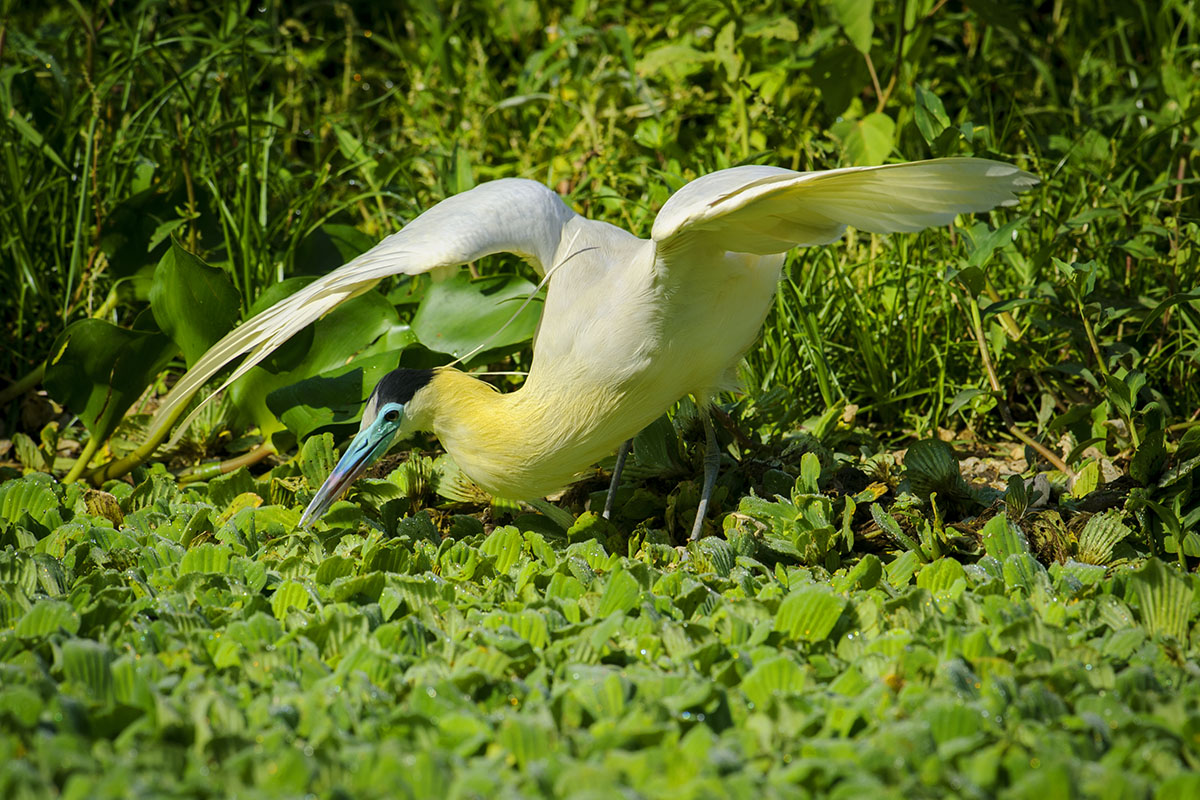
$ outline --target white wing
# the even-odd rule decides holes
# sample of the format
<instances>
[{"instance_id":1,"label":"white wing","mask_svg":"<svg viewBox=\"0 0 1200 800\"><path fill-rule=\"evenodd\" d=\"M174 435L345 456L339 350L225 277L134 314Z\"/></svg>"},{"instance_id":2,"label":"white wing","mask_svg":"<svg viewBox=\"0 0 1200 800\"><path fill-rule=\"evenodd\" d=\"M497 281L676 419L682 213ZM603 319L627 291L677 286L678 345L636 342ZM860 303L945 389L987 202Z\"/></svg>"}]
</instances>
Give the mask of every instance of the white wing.
<instances>
[{"instance_id":1,"label":"white wing","mask_svg":"<svg viewBox=\"0 0 1200 800\"><path fill-rule=\"evenodd\" d=\"M783 252L796 246L827 244L839 238L847 225L873 233L913 231L949 223L959 213L984 211L1016 202L1016 194L1038 183L1038 178L1011 165L983 159L951 158L871 167L856 167L804 173L768 166L737 167L706 175L684 186L664 204L651 230L660 255L694 247L763 255Z\"/></svg>"},{"instance_id":2,"label":"white wing","mask_svg":"<svg viewBox=\"0 0 1200 800\"><path fill-rule=\"evenodd\" d=\"M552 191L538 182L520 179L500 179L443 200L362 255L235 328L207 351L173 388L154 415L147 439L158 436L199 388L239 355L250 353L221 388L227 387L304 327L329 312L339 304L372 288L381 278L394 274L419 274L443 267L460 265L497 252L513 252L528 260L542 275L553 262L566 223L577 215ZM191 417L179 428L185 428Z\"/></svg>"}]
</instances>

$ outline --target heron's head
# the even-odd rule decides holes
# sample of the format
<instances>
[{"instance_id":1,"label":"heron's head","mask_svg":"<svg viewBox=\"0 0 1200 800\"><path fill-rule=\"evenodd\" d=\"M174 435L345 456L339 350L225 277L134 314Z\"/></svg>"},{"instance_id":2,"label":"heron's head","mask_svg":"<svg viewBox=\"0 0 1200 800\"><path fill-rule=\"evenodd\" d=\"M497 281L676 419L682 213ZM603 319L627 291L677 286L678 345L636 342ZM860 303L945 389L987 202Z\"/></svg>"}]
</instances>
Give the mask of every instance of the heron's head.
<instances>
[{"instance_id":1,"label":"heron's head","mask_svg":"<svg viewBox=\"0 0 1200 800\"><path fill-rule=\"evenodd\" d=\"M398 433L410 434L414 428L405 408L432 380L436 371L400 368L389 373L376 385L364 407L359 430L340 460L306 508L300 524L304 526L323 515L329 508L367 468L387 452Z\"/></svg>"}]
</instances>

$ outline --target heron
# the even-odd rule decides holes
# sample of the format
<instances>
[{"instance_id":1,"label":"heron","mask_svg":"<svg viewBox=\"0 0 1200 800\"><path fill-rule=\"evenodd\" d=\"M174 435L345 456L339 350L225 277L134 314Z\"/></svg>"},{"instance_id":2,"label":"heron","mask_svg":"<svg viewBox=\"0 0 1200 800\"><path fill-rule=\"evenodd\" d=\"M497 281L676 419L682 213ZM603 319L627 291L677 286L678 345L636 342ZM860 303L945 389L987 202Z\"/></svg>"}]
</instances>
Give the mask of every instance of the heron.
<instances>
[{"instance_id":1,"label":"heron","mask_svg":"<svg viewBox=\"0 0 1200 800\"><path fill-rule=\"evenodd\" d=\"M459 266L498 252L514 253L532 265L547 289L528 374L520 387L504 394L485 381L452 367L423 370L399 369L382 378L366 400L359 431L301 516L302 527L320 516L395 441L419 431L431 431L468 477L493 496L516 500L539 499L562 488L604 458L618 454L603 513L609 516L631 438L688 394L695 398L706 437L703 484L691 539L701 536L721 458L709 409L719 392L736 387L736 367L757 338L773 300L788 250L838 241L848 226L870 233L910 232L950 223L957 215L1016 204L1018 194L1039 182L1035 176L1007 163L978 158L943 158L914 162L802 172L765 165L738 166L707 174L684 185L659 209L648 239L574 212L557 193L537 181L515 178L496 179L440 201L370 250L238 326L211 347L166 396L151 425L151 437L169 426L192 395L233 359L248 353L222 387L229 385L302 328L392 274L414 275Z\"/></svg>"}]
</instances>

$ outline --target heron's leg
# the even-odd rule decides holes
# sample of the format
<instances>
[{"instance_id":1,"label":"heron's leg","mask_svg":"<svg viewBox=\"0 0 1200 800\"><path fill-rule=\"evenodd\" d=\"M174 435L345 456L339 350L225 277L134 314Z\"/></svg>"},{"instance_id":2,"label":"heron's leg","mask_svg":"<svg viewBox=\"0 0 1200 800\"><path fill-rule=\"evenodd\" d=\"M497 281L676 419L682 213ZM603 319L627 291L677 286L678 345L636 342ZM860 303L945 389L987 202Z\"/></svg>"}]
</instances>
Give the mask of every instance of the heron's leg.
<instances>
[{"instance_id":1,"label":"heron's leg","mask_svg":"<svg viewBox=\"0 0 1200 800\"><path fill-rule=\"evenodd\" d=\"M602 515L603 519L610 519L617 491L619 487L621 474L633 440L629 439L623 442L618 450L609 489L606 497L604 509Z\"/></svg>"},{"instance_id":2,"label":"heron's leg","mask_svg":"<svg viewBox=\"0 0 1200 800\"><path fill-rule=\"evenodd\" d=\"M693 529L690 537L693 542L700 538L704 521L718 474L720 463L720 453L710 412L707 406L700 406L700 413L706 436L706 448L704 460L704 481Z\"/></svg>"}]
</instances>

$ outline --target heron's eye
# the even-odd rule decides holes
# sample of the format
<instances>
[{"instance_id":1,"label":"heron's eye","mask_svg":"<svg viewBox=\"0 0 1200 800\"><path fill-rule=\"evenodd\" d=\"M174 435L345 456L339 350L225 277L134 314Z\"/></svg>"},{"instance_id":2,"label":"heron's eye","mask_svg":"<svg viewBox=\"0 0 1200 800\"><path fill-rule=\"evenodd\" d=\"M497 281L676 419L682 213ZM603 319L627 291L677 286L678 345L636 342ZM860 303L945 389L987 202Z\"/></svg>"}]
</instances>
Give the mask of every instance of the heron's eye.
<instances>
[{"instance_id":1,"label":"heron's eye","mask_svg":"<svg viewBox=\"0 0 1200 800\"><path fill-rule=\"evenodd\" d=\"M384 418L387 422L395 422L399 419L400 413L397 409L391 409L385 413Z\"/></svg>"}]
</instances>

